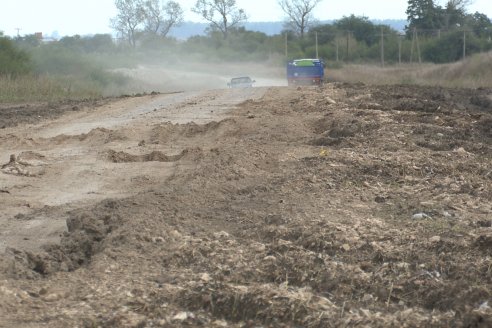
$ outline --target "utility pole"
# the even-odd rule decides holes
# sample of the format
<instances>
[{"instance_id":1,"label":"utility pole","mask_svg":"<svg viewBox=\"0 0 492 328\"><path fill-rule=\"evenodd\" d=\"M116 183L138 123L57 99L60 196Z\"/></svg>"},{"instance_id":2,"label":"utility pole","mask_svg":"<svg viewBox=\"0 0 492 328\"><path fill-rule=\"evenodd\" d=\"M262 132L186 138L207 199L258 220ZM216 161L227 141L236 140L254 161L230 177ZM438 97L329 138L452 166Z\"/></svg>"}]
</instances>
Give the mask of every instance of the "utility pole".
<instances>
[{"instance_id":1,"label":"utility pole","mask_svg":"<svg viewBox=\"0 0 492 328\"><path fill-rule=\"evenodd\" d=\"M319 57L318 52L318 34L316 30L315 34L316 50L316 59L320 58Z\"/></svg>"},{"instance_id":2,"label":"utility pole","mask_svg":"<svg viewBox=\"0 0 492 328\"><path fill-rule=\"evenodd\" d=\"M350 51L349 47L350 31L347 31L346 44L346 51L347 57L346 59L348 62L349 58L349 49Z\"/></svg>"},{"instance_id":3,"label":"utility pole","mask_svg":"<svg viewBox=\"0 0 492 328\"><path fill-rule=\"evenodd\" d=\"M410 59L410 63L413 63L414 48L415 42L415 28L413 29L412 40L411 48Z\"/></svg>"},{"instance_id":4,"label":"utility pole","mask_svg":"<svg viewBox=\"0 0 492 328\"><path fill-rule=\"evenodd\" d=\"M419 63L420 65L421 63L421 57L420 46L418 37L418 33L416 28L414 28L413 31L412 41L411 54L410 62L413 62L413 56L415 43L417 48L417 52Z\"/></svg>"},{"instance_id":5,"label":"utility pole","mask_svg":"<svg viewBox=\"0 0 492 328\"><path fill-rule=\"evenodd\" d=\"M336 37L336 62L340 61L339 60L339 40L337 35Z\"/></svg>"},{"instance_id":6,"label":"utility pole","mask_svg":"<svg viewBox=\"0 0 492 328\"><path fill-rule=\"evenodd\" d=\"M398 52L399 50L398 57L399 65L401 65L401 60L402 44L402 38L400 34L398 37Z\"/></svg>"},{"instance_id":7,"label":"utility pole","mask_svg":"<svg viewBox=\"0 0 492 328\"><path fill-rule=\"evenodd\" d=\"M384 49L384 31L382 25L381 27L381 58L381 66L383 67L385 66Z\"/></svg>"},{"instance_id":8,"label":"utility pole","mask_svg":"<svg viewBox=\"0 0 492 328\"><path fill-rule=\"evenodd\" d=\"M467 59L466 58L466 30L463 30L463 60Z\"/></svg>"},{"instance_id":9,"label":"utility pole","mask_svg":"<svg viewBox=\"0 0 492 328\"><path fill-rule=\"evenodd\" d=\"M285 56L287 60L288 58L288 35L286 32L285 37Z\"/></svg>"},{"instance_id":10,"label":"utility pole","mask_svg":"<svg viewBox=\"0 0 492 328\"><path fill-rule=\"evenodd\" d=\"M21 28L15 28L15 29L17 32L17 38L21 37L20 36L20 32Z\"/></svg>"},{"instance_id":11,"label":"utility pole","mask_svg":"<svg viewBox=\"0 0 492 328\"><path fill-rule=\"evenodd\" d=\"M420 45L418 35L418 33L415 28L416 38L417 50L419 62L420 65L421 63L421 56Z\"/></svg>"}]
</instances>

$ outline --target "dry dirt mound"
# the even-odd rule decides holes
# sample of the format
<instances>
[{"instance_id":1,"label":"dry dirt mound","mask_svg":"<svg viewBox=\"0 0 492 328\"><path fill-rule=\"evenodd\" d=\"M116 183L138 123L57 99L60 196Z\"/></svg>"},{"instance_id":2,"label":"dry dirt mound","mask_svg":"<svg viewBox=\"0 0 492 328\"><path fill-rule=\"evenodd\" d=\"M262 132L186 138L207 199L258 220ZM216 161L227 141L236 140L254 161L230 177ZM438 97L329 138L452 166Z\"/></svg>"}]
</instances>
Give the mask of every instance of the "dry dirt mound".
<instances>
[{"instance_id":1,"label":"dry dirt mound","mask_svg":"<svg viewBox=\"0 0 492 328\"><path fill-rule=\"evenodd\" d=\"M41 154L30 151L25 151L27 152L23 152L17 156L11 153L9 162L1 166L1 172L6 174L10 174L31 177L42 175L44 172L43 165L46 165L45 156Z\"/></svg>"},{"instance_id":2,"label":"dry dirt mound","mask_svg":"<svg viewBox=\"0 0 492 328\"><path fill-rule=\"evenodd\" d=\"M186 149L175 155L167 155L160 151L154 151L150 153L141 155L134 155L121 151L108 150L107 157L111 162L116 163L123 163L146 162L156 161L159 162L174 162L178 161L182 159L194 161L198 161L201 156L202 158L202 151L199 147L194 149Z\"/></svg>"},{"instance_id":3,"label":"dry dirt mound","mask_svg":"<svg viewBox=\"0 0 492 328\"><path fill-rule=\"evenodd\" d=\"M134 196L118 200L106 200L100 204L68 212L68 230L59 244L46 246L45 251L37 254L10 249L0 260L0 324L10 325L48 323L52 326L151 327L337 327L341 326L400 327L487 327L492 325L492 250L492 142L490 135L491 111L470 101L474 96L489 96L486 90L453 90L399 86L373 87L339 84L315 88L271 88L262 100L245 102L231 113L234 119L202 125L150 124L145 143L168 150L178 142L182 153L170 156L161 150L148 153L142 145L138 155L110 150L103 153L110 162L139 164L150 161L187 160L193 166L178 166L171 177Z\"/></svg>"},{"instance_id":4,"label":"dry dirt mound","mask_svg":"<svg viewBox=\"0 0 492 328\"><path fill-rule=\"evenodd\" d=\"M62 134L52 138L43 138L38 141L44 143L42 144L53 143L58 144L71 143L75 141L88 144L95 145L105 144L116 141L123 141L127 139L127 138L123 133L104 128L96 128L85 134L77 135L66 135Z\"/></svg>"},{"instance_id":5,"label":"dry dirt mound","mask_svg":"<svg viewBox=\"0 0 492 328\"><path fill-rule=\"evenodd\" d=\"M215 139L218 138L226 138L236 133L238 127L234 119L226 119L218 122L214 121L201 125L193 122L185 124L176 124L168 123L157 125L152 129L151 134L150 143L160 143L179 142L180 139L187 138L191 138L195 137L200 139L207 138Z\"/></svg>"}]
</instances>

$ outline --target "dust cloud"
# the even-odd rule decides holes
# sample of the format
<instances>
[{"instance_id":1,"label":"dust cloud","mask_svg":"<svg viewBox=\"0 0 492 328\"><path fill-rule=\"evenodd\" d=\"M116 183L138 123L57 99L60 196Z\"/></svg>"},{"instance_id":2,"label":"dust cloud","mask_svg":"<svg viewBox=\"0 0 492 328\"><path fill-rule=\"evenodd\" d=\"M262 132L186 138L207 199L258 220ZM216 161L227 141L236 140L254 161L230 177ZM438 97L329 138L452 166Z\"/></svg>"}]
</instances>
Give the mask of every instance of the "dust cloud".
<instances>
[{"instance_id":1,"label":"dust cloud","mask_svg":"<svg viewBox=\"0 0 492 328\"><path fill-rule=\"evenodd\" d=\"M150 64L141 64L134 68L122 68L114 70L133 79L134 86L137 90L144 91L170 92L185 91L196 91L228 88L228 83L233 77L248 76L255 80L254 87L282 86L286 86L287 84L283 67L276 65L269 66L268 64L248 63L208 63L204 61L197 62Z\"/></svg>"}]
</instances>

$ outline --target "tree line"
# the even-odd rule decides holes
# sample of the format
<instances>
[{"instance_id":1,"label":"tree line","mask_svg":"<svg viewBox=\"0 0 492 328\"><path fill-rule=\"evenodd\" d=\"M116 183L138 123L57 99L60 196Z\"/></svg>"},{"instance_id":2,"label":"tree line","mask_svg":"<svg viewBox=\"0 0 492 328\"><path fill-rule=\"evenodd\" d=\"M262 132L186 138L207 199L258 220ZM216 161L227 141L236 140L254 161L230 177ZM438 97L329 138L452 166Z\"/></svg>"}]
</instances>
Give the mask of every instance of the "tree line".
<instances>
[{"instance_id":1,"label":"tree line","mask_svg":"<svg viewBox=\"0 0 492 328\"><path fill-rule=\"evenodd\" d=\"M118 12L117 16L110 20L112 28L134 48L138 37L149 37L153 38L157 36L166 37L171 28L179 26L183 22L184 12L179 3L174 1L156 0L115 0L115 5ZM244 9L238 7L235 0L197 0L191 11L209 23L208 33L220 32L223 38L227 39L230 33L247 21L248 16ZM301 39L312 23L313 19L312 11L323 0L278 0L278 4L286 15L286 28L299 34Z\"/></svg>"},{"instance_id":2,"label":"tree line","mask_svg":"<svg viewBox=\"0 0 492 328\"><path fill-rule=\"evenodd\" d=\"M247 13L242 9L237 7L235 0L197 0L192 12L198 14L209 23L206 37L210 45L225 53L224 47L232 47L257 51L284 52L286 58L319 56L336 61L371 61L387 59L391 62L414 61L427 61L439 63L455 61L472 54L492 49L491 41L492 33L492 22L485 14L477 12L472 14L466 11L472 0L446 0L443 7L434 0L408 0L406 13L408 24L405 28L404 35L388 26L373 24L367 17L350 15L341 19L332 24L318 24L314 18L315 8L323 0L278 0L279 5L285 15L284 28L281 35L285 40L285 45L278 41L278 36L261 36L244 30L241 26L247 19ZM166 36L170 29L177 26L182 22L183 12L178 3L141 0L115 0L119 13L118 17L123 17L132 12L136 13L141 12L141 27L140 31L141 43L150 37L154 42L159 30L146 27L159 25L149 22L149 16L156 22L165 22L161 36ZM113 25L128 41L130 45L135 46L135 34L129 20L116 19L122 24ZM198 42L206 47L206 40L202 37L194 37L186 43ZM154 9L160 6L166 15L159 17L159 11ZM246 42L246 47L236 41ZM150 11L158 15L149 15ZM220 35L223 40L216 39ZM195 44L192 48L198 49Z\"/></svg>"},{"instance_id":3,"label":"tree line","mask_svg":"<svg viewBox=\"0 0 492 328\"><path fill-rule=\"evenodd\" d=\"M169 31L183 21L184 12L178 2L161 0L115 0L117 15L111 19L112 26L125 41L121 43L115 43L111 35L105 34L83 37L78 35L64 37L53 43L40 46L41 41L33 35L11 38L0 35L0 74L16 75L35 70L42 72L39 63L59 70L60 64L48 65L50 58L66 62L73 58L80 58L81 54L110 54L153 51L159 59L164 55L182 58L206 58L210 60L233 60L256 61L275 60L279 65L289 59L308 57L321 57L329 64L353 62L375 62L390 63L427 61L437 63L452 62L474 53L492 50L492 22L485 14L467 12L468 0L448 0L445 6L437 5L434 0L408 0L408 24L404 31L397 31L386 25L374 24L367 17L351 15L342 18L330 24L319 24L314 19L315 8L322 0L278 0L286 18L284 28L280 34L270 36L260 32L247 30L241 25L247 18L247 13L236 5L236 0L198 0L192 10L209 22L207 33L179 41L169 37Z\"/></svg>"}]
</instances>

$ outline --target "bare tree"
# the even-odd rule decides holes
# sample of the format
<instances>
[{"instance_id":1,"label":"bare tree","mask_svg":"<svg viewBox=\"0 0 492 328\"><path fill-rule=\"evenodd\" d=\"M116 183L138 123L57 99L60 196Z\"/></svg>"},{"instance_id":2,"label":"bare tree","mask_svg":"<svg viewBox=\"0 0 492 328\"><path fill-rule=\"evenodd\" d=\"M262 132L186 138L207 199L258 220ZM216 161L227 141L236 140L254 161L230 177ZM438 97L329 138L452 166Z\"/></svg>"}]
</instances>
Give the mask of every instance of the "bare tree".
<instances>
[{"instance_id":1,"label":"bare tree","mask_svg":"<svg viewBox=\"0 0 492 328\"><path fill-rule=\"evenodd\" d=\"M145 29L147 32L156 35L161 35L166 37L172 27L177 26L183 22L183 11L179 3L174 1L170 1L165 3L161 3L161 0L148 0L143 3L143 9Z\"/></svg>"},{"instance_id":2,"label":"bare tree","mask_svg":"<svg viewBox=\"0 0 492 328\"><path fill-rule=\"evenodd\" d=\"M299 34L301 38L303 38L313 19L312 13L313 9L323 0L279 0L278 3L284 12L287 16L287 24L290 29Z\"/></svg>"},{"instance_id":3,"label":"bare tree","mask_svg":"<svg viewBox=\"0 0 492 328\"><path fill-rule=\"evenodd\" d=\"M226 39L230 30L230 29L236 27L247 20L247 16L243 9L237 8L235 0L198 0L192 10L193 12L201 15L204 19L210 23L210 27L215 30L219 30L223 35Z\"/></svg>"},{"instance_id":4,"label":"bare tree","mask_svg":"<svg viewBox=\"0 0 492 328\"><path fill-rule=\"evenodd\" d=\"M117 16L111 19L110 22L111 26L124 37L126 38L131 46L135 47L136 43L136 35L138 31L138 27L143 21L144 17L144 13L141 0L115 0L115 5L118 11Z\"/></svg>"}]
</instances>

